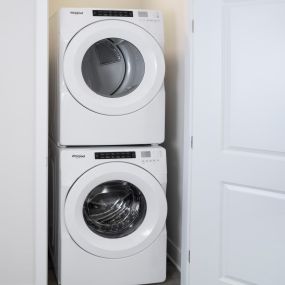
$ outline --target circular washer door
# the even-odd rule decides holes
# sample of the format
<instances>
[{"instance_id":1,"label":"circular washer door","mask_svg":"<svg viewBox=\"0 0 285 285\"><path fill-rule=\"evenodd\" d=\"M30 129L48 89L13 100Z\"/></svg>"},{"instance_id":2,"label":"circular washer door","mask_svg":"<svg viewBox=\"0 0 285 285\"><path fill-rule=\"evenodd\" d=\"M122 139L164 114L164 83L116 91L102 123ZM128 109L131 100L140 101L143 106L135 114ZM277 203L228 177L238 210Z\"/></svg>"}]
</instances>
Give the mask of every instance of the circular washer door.
<instances>
[{"instance_id":1,"label":"circular washer door","mask_svg":"<svg viewBox=\"0 0 285 285\"><path fill-rule=\"evenodd\" d=\"M132 23L121 20L103 20L87 26L78 32L70 41L65 51L63 67L64 77L66 85L73 97L82 105L90 110L101 114L110 115L122 115L134 112L142 108L152 101L162 87L165 73L165 64L163 52L157 41L146 31L142 28Z\"/></svg>"},{"instance_id":2,"label":"circular washer door","mask_svg":"<svg viewBox=\"0 0 285 285\"><path fill-rule=\"evenodd\" d=\"M153 243L164 228L167 214L167 204L165 194L159 182L148 172L139 167L132 164L120 162L113 162L100 165L91 169L82 175L72 186L66 198L65 205L65 220L68 231L71 237L80 248L94 255L107 258L121 258L133 255L141 251Z\"/></svg>"}]
</instances>

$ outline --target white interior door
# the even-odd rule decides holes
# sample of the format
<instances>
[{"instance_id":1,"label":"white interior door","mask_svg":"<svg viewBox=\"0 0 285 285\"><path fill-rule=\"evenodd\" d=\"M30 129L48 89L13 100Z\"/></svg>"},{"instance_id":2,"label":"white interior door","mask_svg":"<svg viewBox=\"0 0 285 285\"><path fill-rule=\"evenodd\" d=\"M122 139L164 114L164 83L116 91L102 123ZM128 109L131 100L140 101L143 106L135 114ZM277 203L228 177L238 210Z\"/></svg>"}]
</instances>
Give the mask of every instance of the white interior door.
<instances>
[{"instance_id":1,"label":"white interior door","mask_svg":"<svg viewBox=\"0 0 285 285\"><path fill-rule=\"evenodd\" d=\"M190 274L191 285L285 285L285 275L284 265L285 255L285 0L194 0L194 17L195 21L194 44L194 94L193 133L194 137L191 209L191 251Z\"/></svg>"}]
</instances>

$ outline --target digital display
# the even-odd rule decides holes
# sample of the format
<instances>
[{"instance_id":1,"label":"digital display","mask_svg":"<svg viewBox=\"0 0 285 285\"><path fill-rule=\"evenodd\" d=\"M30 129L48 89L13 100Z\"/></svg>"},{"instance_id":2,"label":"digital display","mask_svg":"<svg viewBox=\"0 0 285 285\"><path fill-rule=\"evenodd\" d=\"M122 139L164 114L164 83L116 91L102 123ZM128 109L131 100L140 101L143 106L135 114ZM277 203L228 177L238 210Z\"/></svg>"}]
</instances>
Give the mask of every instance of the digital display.
<instances>
[{"instance_id":1,"label":"digital display","mask_svg":"<svg viewBox=\"0 0 285 285\"><path fill-rule=\"evenodd\" d=\"M136 152L96 152L95 155L95 159L127 159L136 158Z\"/></svg>"},{"instance_id":2,"label":"digital display","mask_svg":"<svg viewBox=\"0 0 285 285\"><path fill-rule=\"evenodd\" d=\"M133 11L129 11L115 10L93 10L93 16L111 17L133 17Z\"/></svg>"},{"instance_id":3,"label":"digital display","mask_svg":"<svg viewBox=\"0 0 285 285\"><path fill-rule=\"evenodd\" d=\"M146 11L138 11L138 16L141 17L148 17L148 12Z\"/></svg>"},{"instance_id":4,"label":"digital display","mask_svg":"<svg viewBox=\"0 0 285 285\"><path fill-rule=\"evenodd\" d=\"M144 151L142 152L141 153L141 157L144 158L150 158L151 156L151 151Z\"/></svg>"}]
</instances>

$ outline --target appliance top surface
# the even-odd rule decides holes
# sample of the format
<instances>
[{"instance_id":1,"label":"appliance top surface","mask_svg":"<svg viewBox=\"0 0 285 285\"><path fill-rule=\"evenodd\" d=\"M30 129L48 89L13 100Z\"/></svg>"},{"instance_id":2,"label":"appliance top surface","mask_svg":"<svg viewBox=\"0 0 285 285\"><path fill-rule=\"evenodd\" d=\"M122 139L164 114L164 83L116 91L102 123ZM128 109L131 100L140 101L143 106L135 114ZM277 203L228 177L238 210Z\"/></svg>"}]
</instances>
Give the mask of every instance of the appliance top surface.
<instances>
[{"instance_id":1,"label":"appliance top surface","mask_svg":"<svg viewBox=\"0 0 285 285\"><path fill-rule=\"evenodd\" d=\"M87 146L65 147L61 148L64 150L71 150L76 149L84 151L110 150L115 150L113 151L119 150L117 151L124 150L136 150L134 151L141 150L147 150L151 149L155 150L160 149L160 150L164 150L166 149L161 146L157 145L138 145L134 146Z\"/></svg>"}]
</instances>

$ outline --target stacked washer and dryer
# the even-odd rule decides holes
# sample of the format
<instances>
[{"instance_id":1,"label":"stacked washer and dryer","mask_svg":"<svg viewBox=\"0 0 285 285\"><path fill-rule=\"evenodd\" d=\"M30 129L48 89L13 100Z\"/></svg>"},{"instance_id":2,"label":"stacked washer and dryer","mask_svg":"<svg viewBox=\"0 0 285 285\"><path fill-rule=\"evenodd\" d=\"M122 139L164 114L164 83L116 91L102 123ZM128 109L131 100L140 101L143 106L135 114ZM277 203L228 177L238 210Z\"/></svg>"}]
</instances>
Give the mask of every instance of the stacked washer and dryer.
<instances>
[{"instance_id":1,"label":"stacked washer and dryer","mask_svg":"<svg viewBox=\"0 0 285 285\"><path fill-rule=\"evenodd\" d=\"M49 249L58 282L63 285L131 285L164 282L166 275L166 224L167 209L166 194L167 174L165 149L158 145L164 141L165 121L165 96L164 83L165 65L163 51L164 40L162 14L156 11L125 10L71 9L65 8L52 18L50 24L50 128L49 191Z\"/></svg>"}]
</instances>

